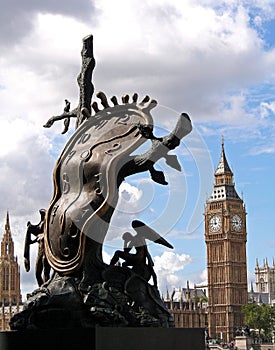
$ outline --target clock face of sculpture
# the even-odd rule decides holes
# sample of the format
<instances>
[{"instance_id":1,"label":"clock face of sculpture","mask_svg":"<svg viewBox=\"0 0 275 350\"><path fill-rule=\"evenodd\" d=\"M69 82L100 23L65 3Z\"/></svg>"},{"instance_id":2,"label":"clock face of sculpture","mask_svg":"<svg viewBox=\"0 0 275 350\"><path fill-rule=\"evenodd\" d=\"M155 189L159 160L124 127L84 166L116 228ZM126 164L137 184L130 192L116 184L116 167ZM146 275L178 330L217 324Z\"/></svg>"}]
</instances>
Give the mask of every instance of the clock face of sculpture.
<instances>
[{"instance_id":1,"label":"clock face of sculpture","mask_svg":"<svg viewBox=\"0 0 275 350\"><path fill-rule=\"evenodd\" d=\"M234 215L231 220L232 227L235 231L239 232L242 228L243 223L241 217L238 215Z\"/></svg>"},{"instance_id":2,"label":"clock face of sculpture","mask_svg":"<svg viewBox=\"0 0 275 350\"><path fill-rule=\"evenodd\" d=\"M215 215L211 217L209 223L210 231L215 232L216 232L221 228L222 222L221 217L217 215Z\"/></svg>"}]
</instances>

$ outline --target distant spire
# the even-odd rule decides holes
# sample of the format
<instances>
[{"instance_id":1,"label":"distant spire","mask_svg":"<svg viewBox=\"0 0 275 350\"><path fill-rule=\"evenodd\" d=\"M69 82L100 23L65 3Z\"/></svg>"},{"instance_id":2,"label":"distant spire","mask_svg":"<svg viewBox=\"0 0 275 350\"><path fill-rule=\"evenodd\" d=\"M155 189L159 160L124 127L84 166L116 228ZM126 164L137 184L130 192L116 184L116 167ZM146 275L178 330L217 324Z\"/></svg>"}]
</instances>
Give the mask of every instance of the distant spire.
<instances>
[{"instance_id":1,"label":"distant spire","mask_svg":"<svg viewBox=\"0 0 275 350\"><path fill-rule=\"evenodd\" d=\"M6 218L5 231L10 233L11 230L10 229L9 213L7 209Z\"/></svg>"},{"instance_id":2,"label":"distant spire","mask_svg":"<svg viewBox=\"0 0 275 350\"><path fill-rule=\"evenodd\" d=\"M194 286L194 297L196 301L197 295L197 288L195 283Z\"/></svg>"},{"instance_id":3,"label":"distant spire","mask_svg":"<svg viewBox=\"0 0 275 350\"><path fill-rule=\"evenodd\" d=\"M251 293L254 293L253 282L251 280Z\"/></svg>"},{"instance_id":4,"label":"distant spire","mask_svg":"<svg viewBox=\"0 0 275 350\"><path fill-rule=\"evenodd\" d=\"M166 300L169 300L170 298L168 288L166 285Z\"/></svg>"},{"instance_id":5,"label":"distant spire","mask_svg":"<svg viewBox=\"0 0 275 350\"><path fill-rule=\"evenodd\" d=\"M194 286L194 309L196 310L198 305L197 304L198 301L197 296L197 289L195 283Z\"/></svg>"},{"instance_id":6,"label":"distant spire","mask_svg":"<svg viewBox=\"0 0 275 350\"><path fill-rule=\"evenodd\" d=\"M180 310L183 310L183 291L181 287L180 300Z\"/></svg>"},{"instance_id":7,"label":"distant spire","mask_svg":"<svg viewBox=\"0 0 275 350\"><path fill-rule=\"evenodd\" d=\"M187 279L186 290L185 295L186 301L190 303L190 295L191 295L189 287L189 282Z\"/></svg>"},{"instance_id":8,"label":"distant spire","mask_svg":"<svg viewBox=\"0 0 275 350\"><path fill-rule=\"evenodd\" d=\"M174 287L172 294L171 293L171 297L172 301L175 295L175 291L176 292Z\"/></svg>"},{"instance_id":9,"label":"distant spire","mask_svg":"<svg viewBox=\"0 0 275 350\"><path fill-rule=\"evenodd\" d=\"M225 155L224 144L224 139L222 135L222 149L220 158L218 166L215 172L215 175L225 174L229 174L233 175L233 173L230 168Z\"/></svg>"},{"instance_id":10,"label":"distant spire","mask_svg":"<svg viewBox=\"0 0 275 350\"><path fill-rule=\"evenodd\" d=\"M207 201L207 206L209 202L216 202L223 201L228 199L231 200L231 199L235 200L242 201L236 191L234 181L234 175L228 163L225 153L224 143L224 139L222 137L222 148L219 162L214 175L215 182L214 183L214 188L211 195Z\"/></svg>"},{"instance_id":11,"label":"distant spire","mask_svg":"<svg viewBox=\"0 0 275 350\"><path fill-rule=\"evenodd\" d=\"M6 256L8 255L13 257L14 253L14 244L12 238L10 226L9 213L7 209L5 228L5 230L1 243L1 256Z\"/></svg>"},{"instance_id":12,"label":"distant spire","mask_svg":"<svg viewBox=\"0 0 275 350\"><path fill-rule=\"evenodd\" d=\"M256 258L256 267L259 268L258 258Z\"/></svg>"},{"instance_id":13,"label":"distant spire","mask_svg":"<svg viewBox=\"0 0 275 350\"><path fill-rule=\"evenodd\" d=\"M272 266L275 267L275 262L273 257L272 264Z\"/></svg>"}]
</instances>

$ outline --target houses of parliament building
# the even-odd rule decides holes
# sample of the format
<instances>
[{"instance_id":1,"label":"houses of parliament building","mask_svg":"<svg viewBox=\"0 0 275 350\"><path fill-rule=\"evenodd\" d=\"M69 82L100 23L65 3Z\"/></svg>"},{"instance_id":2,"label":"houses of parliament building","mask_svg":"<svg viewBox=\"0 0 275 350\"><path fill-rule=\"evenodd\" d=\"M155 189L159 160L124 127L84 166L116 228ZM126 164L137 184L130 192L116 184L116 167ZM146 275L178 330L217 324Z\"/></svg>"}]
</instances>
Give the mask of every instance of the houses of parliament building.
<instances>
[{"instance_id":1,"label":"houses of parliament building","mask_svg":"<svg viewBox=\"0 0 275 350\"><path fill-rule=\"evenodd\" d=\"M6 217L5 230L2 239L1 244L0 267L0 330L2 331L9 330L9 321L12 316L17 312L21 311L22 307L22 298L20 290L20 269L17 258L14 254L14 243L12 238L8 211Z\"/></svg>"},{"instance_id":2,"label":"houses of parliament building","mask_svg":"<svg viewBox=\"0 0 275 350\"><path fill-rule=\"evenodd\" d=\"M174 317L176 327L189 328L206 328L210 338L220 338L228 342L233 339L235 330L243 324L242 306L250 301L259 302L260 297L269 303L275 299L275 262L270 267L265 260L263 268L257 263L255 268L256 284L256 290L251 289L248 294L247 279L246 250L247 233L246 228L246 213L245 204L236 191L233 173L228 163L225 152L223 140L219 163L214 174L214 186L211 196L206 200L204 213L206 256L208 280L207 286L196 286L190 288L188 281L186 287L177 291L167 292L162 299ZM5 228L1 244L0 267L0 324L1 330L9 330L8 323L10 317L19 310L22 300L20 290L20 271L17 259L14 255L14 249L9 220L9 214L7 213Z\"/></svg>"}]
</instances>

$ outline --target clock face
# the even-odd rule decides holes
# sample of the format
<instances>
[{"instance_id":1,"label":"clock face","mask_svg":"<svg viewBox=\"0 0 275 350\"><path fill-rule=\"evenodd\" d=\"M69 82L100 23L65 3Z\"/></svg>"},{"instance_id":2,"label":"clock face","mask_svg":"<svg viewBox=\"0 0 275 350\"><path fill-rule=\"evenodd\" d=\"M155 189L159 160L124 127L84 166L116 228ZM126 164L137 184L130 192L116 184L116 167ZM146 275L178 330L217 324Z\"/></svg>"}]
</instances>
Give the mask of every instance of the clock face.
<instances>
[{"instance_id":1,"label":"clock face","mask_svg":"<svg viewBox=\"0 0 275 350\"><path fill-rule=\"evenodd\" d=\"M222 223L221 217L217 215L215 215L211 217L209 221L210 230L213 232L217 232L221 227Z\"/></svg>"},{"instance_id":2,"label":"clock face","mask_svg":"<svg viewBox=\"0 0 275 350\"><path fill-rule=\"evenodd\" d=\"M236 231L240 231L242 228L243 223L241 217L238 215L234 215L231 220L232 228Z\"/></svg>"}]
</instances>

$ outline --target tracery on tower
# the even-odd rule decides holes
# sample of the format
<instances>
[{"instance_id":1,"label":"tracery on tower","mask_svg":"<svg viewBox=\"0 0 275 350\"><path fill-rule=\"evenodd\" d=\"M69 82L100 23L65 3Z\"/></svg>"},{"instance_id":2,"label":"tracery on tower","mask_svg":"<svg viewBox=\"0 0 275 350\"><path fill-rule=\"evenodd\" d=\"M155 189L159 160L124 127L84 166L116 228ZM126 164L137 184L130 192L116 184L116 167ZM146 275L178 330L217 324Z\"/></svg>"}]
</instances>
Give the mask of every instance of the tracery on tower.
<instances>
[{"instance_id":1,"label":"tracery on tower","mask_svg":"<svg viewBox=\"0 0 275 350\"><path fill-rule=\"evenodd\" d=\"M20 290L20 268L19 268L17 256L14 256L14 244L11 233L10 222L9 218L9 214L7 211L6 217L5 230L2 239L1 244L0 267L0 331L9 330L9 321L12 316L22 308L22 298Z\"/></svg>"}]
</instances>

